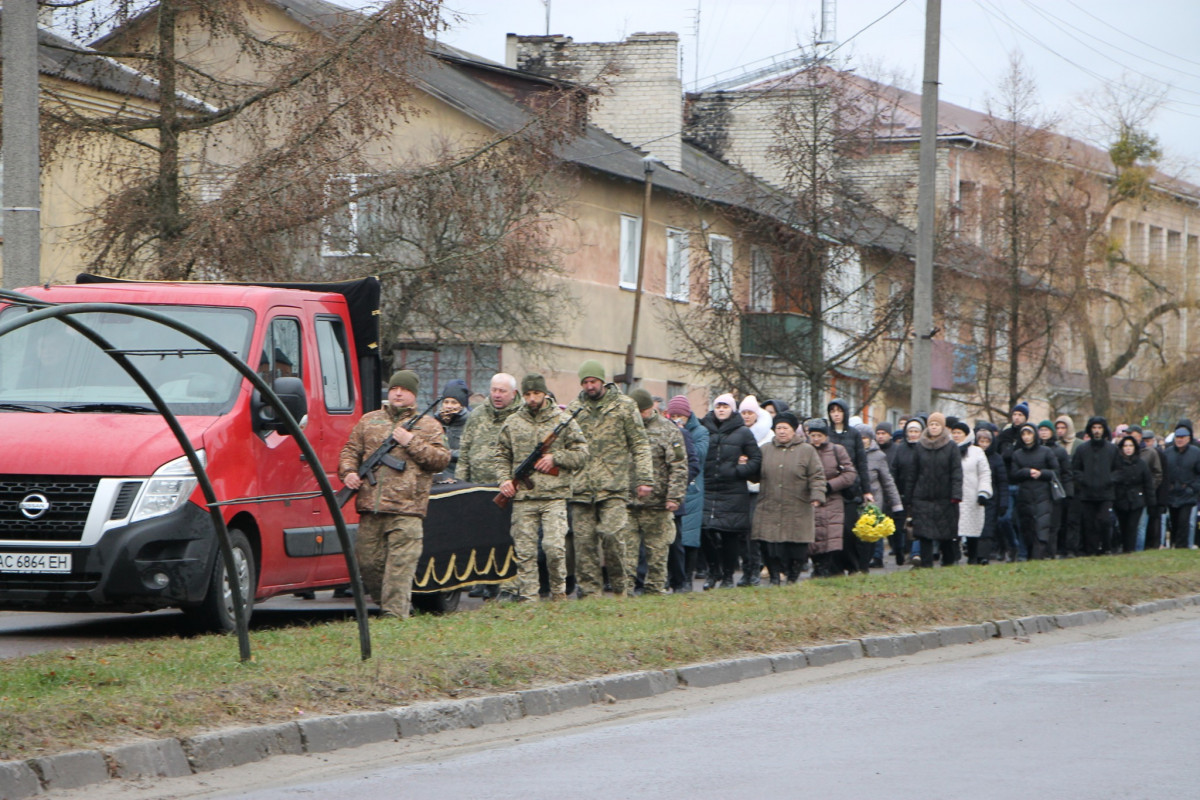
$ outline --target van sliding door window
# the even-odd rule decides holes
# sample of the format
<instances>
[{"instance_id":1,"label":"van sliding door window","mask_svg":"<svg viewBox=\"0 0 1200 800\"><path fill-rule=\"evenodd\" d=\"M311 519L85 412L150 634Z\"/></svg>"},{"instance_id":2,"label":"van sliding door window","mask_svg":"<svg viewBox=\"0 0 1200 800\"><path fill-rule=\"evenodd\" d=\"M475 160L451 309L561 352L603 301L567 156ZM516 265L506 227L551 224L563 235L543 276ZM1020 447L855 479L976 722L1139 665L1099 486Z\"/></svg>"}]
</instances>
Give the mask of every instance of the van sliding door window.
<instances>
[{"instance_id":1,"label":"van sliding door window","mask_svg":"<svg viewBox=\"0 0 1200 800\"><path fill-rule=\"evenodd\" d=\"M300 322L296 319L289 317L278 317L272 320L266 335L258 369L259 375L270 384L278 377L303 377L302 370L303 365Z\"/></svg>"},{"instance_id":2,"label":"van sliding door window","mask_svg":"<svg viewBox=\"0 0 1200 800\"><path fill-rule=\"evenodd\" d=\"M321 317L316 320L316 332L325 407L332 412L352 412L355 408L348 352L344 328L340 319Z\"/></svg>"}]
</instances>

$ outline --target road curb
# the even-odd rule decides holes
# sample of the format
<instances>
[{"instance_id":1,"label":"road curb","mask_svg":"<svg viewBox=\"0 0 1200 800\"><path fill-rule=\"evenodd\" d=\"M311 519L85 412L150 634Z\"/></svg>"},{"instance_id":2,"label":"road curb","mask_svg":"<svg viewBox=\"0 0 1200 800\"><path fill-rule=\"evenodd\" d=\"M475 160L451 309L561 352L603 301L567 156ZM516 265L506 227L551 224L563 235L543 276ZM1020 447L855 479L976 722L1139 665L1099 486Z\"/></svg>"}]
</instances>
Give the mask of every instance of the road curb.
<instances>
[{"instance_id":1,"label":"road curb","mask_svg":"<svg viewBox=\"0 0 1200 800\"><path fill-rule=\"evenodd\" d=\"M379 711L308 718L292 722L219 731L186 738L137 742L105 750L75 751L19 761L0 762L0 800L21 800L48 792L82 787L116 778L178 777L260 761L276 755L319 753L464 728L472 728L551 714L595 704L642 699L679 689L711 687L808 667L817 667L862 658L893 658L944 647L967 645L993 638L1015 638L1105 622L1114 616L1100 609L1053 615L1038 615L910 633L871 636L784 653L743 657L670 669L633 672L479 698L425 703ZM1200 605L1200 594L1117 607L1117 615L1138 616Z\"/></svg>"}]
</instances>

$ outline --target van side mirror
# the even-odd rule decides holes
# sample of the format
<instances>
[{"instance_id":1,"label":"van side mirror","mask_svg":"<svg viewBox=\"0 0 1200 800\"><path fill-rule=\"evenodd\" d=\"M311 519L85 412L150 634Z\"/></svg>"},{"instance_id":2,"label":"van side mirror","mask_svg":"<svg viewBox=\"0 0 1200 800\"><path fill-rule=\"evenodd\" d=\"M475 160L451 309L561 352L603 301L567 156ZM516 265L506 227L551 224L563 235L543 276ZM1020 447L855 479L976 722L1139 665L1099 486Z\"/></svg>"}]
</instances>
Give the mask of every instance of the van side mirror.
<instances>
[{"instance_id":1,"label":"van side mirror","mask_svg":"<svg viewBox=\"0 0 1200 800\"><path fill-rule=\"evenodd\" d=\"M288 411L299 424L307 414L307 399L302 380L295 377L279 377L274 382L272 387ZM261 431L276 431L285 435L289 434L276 410L262 398L261 393L256 390L252 398L252 411L255 427Z\"/></svg>"}]
</instances>

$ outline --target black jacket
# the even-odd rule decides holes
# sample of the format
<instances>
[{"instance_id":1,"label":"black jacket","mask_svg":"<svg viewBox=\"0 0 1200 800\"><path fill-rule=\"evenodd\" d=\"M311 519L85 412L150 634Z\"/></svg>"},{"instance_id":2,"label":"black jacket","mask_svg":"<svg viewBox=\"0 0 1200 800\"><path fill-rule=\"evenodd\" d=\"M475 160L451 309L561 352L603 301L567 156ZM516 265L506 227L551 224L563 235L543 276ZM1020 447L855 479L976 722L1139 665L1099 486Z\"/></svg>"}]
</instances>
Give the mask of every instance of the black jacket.
<instances>
[{"instance_id":1,"label":"black jacket","mask_svg":"<svg viewBox=\"0 0 1200 800\"><path fill-rule=\"evenodd\" d=\"M1035 442L1030 446L1021 445L1011 453L1008 477L1010 483L1017 485L1016 508L1023 534L1028 526L1039 541L1046 542L1050 535L1053 511L1053 500L1051 492L1051 478L1057 474L1059 465L1051 449ZM1034 469L1040 470L1039 476L1035 479L1030 472Z\"/></svg>"},{"instance_id":2,"label":"black jacket","mask_svg":"<svg viewBox=\"0 0 1200 800\"><path fill-rule=\"evenodd\" d=\"M762 455L753 435L736 412L723 422L717 420L713 412L709 412L700 423L709 431L709 442L704 467L704 511L701 524L703 528L731 532L750 530L751 525L751 497L746 482L759 480ZM748 462L740 465L738 461L741 455L747 455Z\"/></svg>"},{"instance_id":3,"label":"black jacket","mask_svg":"<svg viewBox=\"0 0 1200 800\"><path fill-rule=\"evenodd\" d=\"M958 448L946 432L938 440L931 440L926 433L914 446L914 465L907 478L908 484L905 494L911 498L912 505L904 506L913 519L914 536L945 541L958 537L958 504L962 499L962 459Z\"/></svg>"},{"instance_id":4,"label":"black jacket","mask_svg":"<svg viewBox=\"0 0 1200 800\"><path fill-rule=\"evenodd\" d=\"M1112 477L1119 455L1117 448L1110 440L1110 433L1107 422L1103 417L1095 416L1088 420L1085 430L1089 436L1076 446L1072 457L1071 466L1074 473L1075 496L1081 500L1094 502L1114 500ZM1094 423L1102 424L1104 432L1103 438L1099 440L1090 439L1090 429Z\"/></svg>"},{"instance_id":5,"label":"black jacket","mask_svg":"<svg viewBox=\"0 0 1200 800\"><path fill-rule=\"evenodd\" d=\"M829 425L829 441L844 446L858 473L856 484L851 489L843 491L843 497L854 503L861 503L863 493L870 491L869 480L869 467L861 436L855 427L849 424L849 408L846 402L837 398L829 403L826 409L836 406L843 411L843 431L835 431L832 420ZM876 502L882 502L878 497Z\"/></svg>"},{"instance_id":6,"label":"black jacket","mask_svg":"<svg viewBox=\"0 0 1200 800\"><path fill-rule=\"evenodd\" d=\"M911 497L909 490L910 478L915 467L916 455L915 444L903 440L895 442L888 454L888 463L896 485L901 494L902 504L911 517Z\"/></svg>"},{"instance_id":7,"label":"black jacket","mask_svg":"<svg viewBox=\"0 0 1200 800\"><path fill-rule=\"evenodd\" d=\"M1189 445L1181 450L1173 445L1163 450L1163 487L1165 487L1165 505L1172 507L1180 507L1197 503L1200 498L1200 449Z\"/></svg>"},{"instance_id":8,"label":"black jacket","mask_svg":"<svg viewBox=\"0 0 1200 800\"><path fill-rule=\"evenodd\" d=\"M1128 458L1123 454L1119 454L1117 466L1114 472L1114 509L1126 511L1138 510L1155 503L1154 496L1155 489L1152 474L1148 466L1138 453Z\"/></svg>"}]
</instances>

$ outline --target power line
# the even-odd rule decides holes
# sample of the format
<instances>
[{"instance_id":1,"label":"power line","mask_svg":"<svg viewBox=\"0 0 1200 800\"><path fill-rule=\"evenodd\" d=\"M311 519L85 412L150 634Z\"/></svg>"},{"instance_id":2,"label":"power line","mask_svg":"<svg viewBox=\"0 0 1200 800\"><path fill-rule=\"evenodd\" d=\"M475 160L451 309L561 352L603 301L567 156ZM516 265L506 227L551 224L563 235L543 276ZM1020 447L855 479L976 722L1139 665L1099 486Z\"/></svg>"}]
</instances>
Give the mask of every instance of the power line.
<instances>
[{"instance_id":1,"label":"power line","mask_svg":"<svg viewBox=\"0 0 1200 800\"><path fill-rule=\"evenodd\" d=\"M987 0L975 0L976 4L987 14L992 15L1010 27L1013 31L1084 73L1088 75L1101 84L1113 88L1117 86L1114 82L1091 69L1065 56L1030 33L997 8L991 8ZM1163 104L1182 105L1200 108L1200 104L1176 100L1164 100ZM1200 119L1200 115L1176 109L1172 109L1173 113Z\"/></svg>"},{"instance_id":2,"label":"power line","mask_svg":"<svg viewBox=\"0 0 1200 800\"><path fill-rule=\"evenodd\" d=\"M1180 61L1196 66L1200 66L1200 61L1195 61L1164 50L1158 45L1147 42L1134 36L1130 33L1098 17L1094 14L1082 7L1072 0L1067 0L1071 5L1084 15L1144 46L1155 50Z\"/></svg>"}]
</instances>

